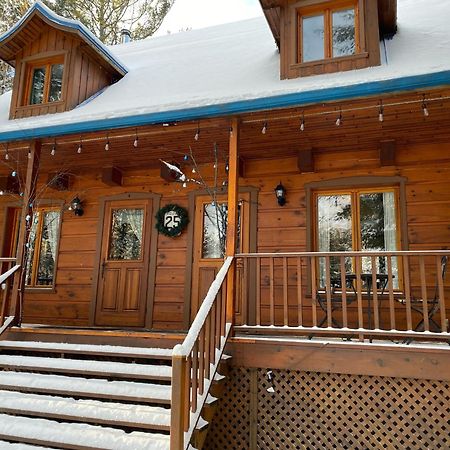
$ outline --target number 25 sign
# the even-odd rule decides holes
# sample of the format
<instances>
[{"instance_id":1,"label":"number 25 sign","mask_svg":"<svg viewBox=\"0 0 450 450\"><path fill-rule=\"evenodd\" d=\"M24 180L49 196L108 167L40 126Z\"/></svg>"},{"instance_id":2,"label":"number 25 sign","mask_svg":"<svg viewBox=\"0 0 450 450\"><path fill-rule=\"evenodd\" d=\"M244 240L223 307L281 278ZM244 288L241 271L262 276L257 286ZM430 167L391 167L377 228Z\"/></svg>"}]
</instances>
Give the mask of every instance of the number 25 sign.
<instances>
[{"instance_id":1,"label":"number 25 sign","mask_svg":"<svg viewBox=\"0 0 450 450\"><path fill-rule=\"evenodd\" d=\"M187 209L174 204L169 204L159 210L155 217L157 221L156 226L159 232L165 235L170 237L174 237L179 236L186 227L189 222Z\"/></svg>"}]
</instances>

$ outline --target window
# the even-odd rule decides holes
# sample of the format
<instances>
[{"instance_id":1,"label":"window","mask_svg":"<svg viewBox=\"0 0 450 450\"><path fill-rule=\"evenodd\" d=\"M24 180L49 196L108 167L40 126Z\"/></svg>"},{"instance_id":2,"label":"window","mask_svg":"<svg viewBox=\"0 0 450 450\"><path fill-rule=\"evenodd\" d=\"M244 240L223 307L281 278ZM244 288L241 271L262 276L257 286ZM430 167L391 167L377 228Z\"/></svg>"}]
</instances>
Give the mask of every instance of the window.
<instances>
[{"instance_id":1,"label":"window","mask_svg":"<svg viewBox=\"0 0 450 450\"><path fill-rule=\"evenodd\" d=\"M315 194L315 207L316 211L315 220L316 225L315 236L316 250L323 252L370 251L397 251L399 246L398 203L398 193L396 188L386 188L384 189L356 189L339 192L326 193L319 192ZM338 258L330 258L330 265L331 277L340 277L340 262ZM379 257L376 261L377 273L387 273L387 258ZM362 257L362 272L371 272L371 257ZM319 266L319 275L322 286L325 278L325 262L322 257ZM398 265L395 257L392 262L395 283L398 287ZM354 262L352 258L347 258L345 264L347 272L354 272Z\"/></svg>"},{"instance_id":2,"label":"window","mask_svg":"<svg viewBox=\"0 0 450 450\"><path fill-rule=\"evenodd\" d=\"M358 33L358 10L356 1L346 2L336 2L327 7L325 5L299 9L298 12L298 63L304 63L326 59L354 55L359 52Z\"/></svg>"},{"instance_id":3,"label":"window","mask_svg":"<svg viewBox=\"0 0 450 450\"><path fill-rule=\"evenodd\" d=\"M28 250L25 270L26 282L26 287L52 287L54 283L56 264L57 248L61 216L60 210L47 208L38 208L34 213L28 243Z\"/></svg>"},{"instance_id":4,"label":"window","mask_svg":"<svg viewBox=\"0 0 450 450\"><path fill-rule=\"evenodd\" d=\"M64 67L63 62L63 56L49 60L43 60L29 63L27 67L27 82L25 91L24 102L25 105L35 105L56 102L62 100L62 91L63 71Z\"/></svg>"}]
</instances>

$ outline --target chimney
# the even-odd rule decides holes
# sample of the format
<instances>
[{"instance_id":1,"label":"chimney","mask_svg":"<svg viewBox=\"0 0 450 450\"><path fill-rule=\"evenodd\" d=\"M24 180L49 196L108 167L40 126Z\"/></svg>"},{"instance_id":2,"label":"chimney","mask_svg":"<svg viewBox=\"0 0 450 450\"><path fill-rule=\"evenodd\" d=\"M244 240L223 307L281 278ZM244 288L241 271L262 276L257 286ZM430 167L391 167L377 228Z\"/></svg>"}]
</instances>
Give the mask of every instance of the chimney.
<instances>
[{"instance_id":1,"label":"chimney","mask_svg":"<svg viewBox=\"0 0 450 450\"><path fill-rule=\"evenodd\" d=\"M127 29L123 29L120 31L121 39L121 43L123 44L131 42L131 31Z\"/></svg>"}]
</instances>

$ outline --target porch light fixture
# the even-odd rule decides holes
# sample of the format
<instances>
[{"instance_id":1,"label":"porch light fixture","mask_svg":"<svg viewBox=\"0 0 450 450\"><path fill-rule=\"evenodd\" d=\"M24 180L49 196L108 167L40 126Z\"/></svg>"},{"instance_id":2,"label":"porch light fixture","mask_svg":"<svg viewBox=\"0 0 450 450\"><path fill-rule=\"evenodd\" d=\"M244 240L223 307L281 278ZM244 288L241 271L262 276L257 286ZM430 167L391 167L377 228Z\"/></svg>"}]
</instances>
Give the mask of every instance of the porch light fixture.
<instances>
[{"instance_id":1,"label":"porch light fixture","mask_svg":"<svg viewBox=\"0 0 450 450\"><path fill-rule=\"evenodd\" d=\"M275 194L279 205L283 207L286 203L286 191L280 180L280 183L276 186L275 190Z\"/></svg>"},{"instance_id":2,"label":"porch light fixture","mask_svg":"<svg viewBox=\"0 0 450 450\"><path fill-rule=\"evenodd\" d=\"M84 214L84 210L82 206L82 203L78 196L71 201L69 208L69 210L73 211L76 216L81 216Z\"/></svg>"}]
</instances>

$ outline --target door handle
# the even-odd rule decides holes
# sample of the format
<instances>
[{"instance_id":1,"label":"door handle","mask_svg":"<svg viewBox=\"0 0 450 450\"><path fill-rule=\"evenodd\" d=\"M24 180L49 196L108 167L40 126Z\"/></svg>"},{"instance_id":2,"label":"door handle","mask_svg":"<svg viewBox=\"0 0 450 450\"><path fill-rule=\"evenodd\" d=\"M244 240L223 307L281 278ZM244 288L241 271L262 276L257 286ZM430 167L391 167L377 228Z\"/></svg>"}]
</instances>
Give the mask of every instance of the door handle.
<instances>
[{"instance_id":1,"label":"door handle","mask_svg":"<svg viewBox=\"0 0 450 450\"><path fill-rule=\"evenodd\" d=\"M105 270L107 264L105 260L103 260L101 267L101 276L103 279Z\"/></svg>"}]
</instances>

